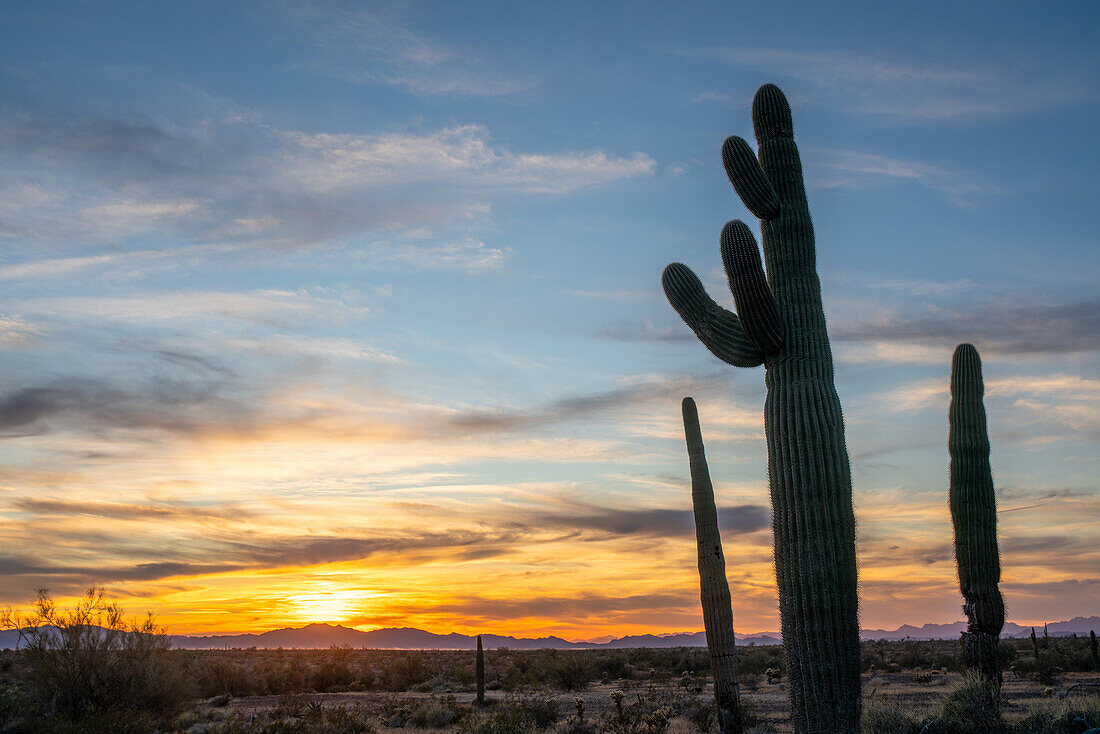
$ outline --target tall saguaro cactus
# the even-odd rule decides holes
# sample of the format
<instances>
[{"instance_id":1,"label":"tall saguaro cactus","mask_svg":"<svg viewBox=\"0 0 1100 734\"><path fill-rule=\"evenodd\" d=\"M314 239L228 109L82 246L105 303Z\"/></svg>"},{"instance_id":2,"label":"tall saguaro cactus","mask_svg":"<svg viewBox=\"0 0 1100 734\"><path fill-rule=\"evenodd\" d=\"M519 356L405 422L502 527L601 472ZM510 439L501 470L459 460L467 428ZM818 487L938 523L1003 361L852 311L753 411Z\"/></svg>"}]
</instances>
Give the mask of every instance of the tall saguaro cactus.
<instances>
[{"instance_id":1,"label":"tall saguaro cactus","mask_svg":"<svg viewBox=\"0 0 1100 734\"><path fill-rule=\"evenodd\" d=\"M963 609L968 618L968 629L963 638L965 659L968 665L999 686L1002 679L997 653L998 638L1004 623L1004 602L999 590L1000 566L996 529L996 501L989 458L990 450L983 399L984 387L979 354L971 344L960 344L954 352L951 377L951 401L949 411L949 431L950 477L949 500L955 535L955 550L961 591L965 601Z\"/></svg>"},{"instance_id":2,"label":"tall saguaro cactus","mask_svg":"<svg viewBox=\"0 0 1100 734\"><path fill-rule=\"evenodd\" d=\"M476 654L475 665L476 687L476 705L479 707L485 707L485 668L482 636L479 634L476 639Z\"/></svg>"},{"instance_id":3,"label":"tall saguaro cactus","mask_svg":"<svg viewBox=\"0 0 1100 734\"><path fill-rule=\"evenodd\" d=\"M715 696L721 734L743 731L743 724L738 692L737 667L731 598L726 573L713 489L705 456L696 404L692 398L686 396L683 400L682 407L692 486L692 498L696 531L702 609L708 648L714 680Z\"/></svg>"},{"instance_id":4,"label":"tall saguaro cactus","mask_svg":"<svg viewBox=\"0 0 1100 734\"><path fill-rule=\"evenodd\" d=\"M661 279L669 301L712 354L735 366L765 365L767 392L764 410L773 523L775 560L784 647L789 677L793 724L797 732L854 733L859 731L860 695L855 528L849 462L815 262L815 242L789 106L781 90L769 84L757 90L751 114L759 149L757 158L743 139L731 136L722 147L722 160L730 180L748 209L762 220L765 273L755 239L744 222L730 221L721 232L721 254L738 313L734 314L714 303L690 268L676 262L667 267Z\"/></svg>"}]
</instances>

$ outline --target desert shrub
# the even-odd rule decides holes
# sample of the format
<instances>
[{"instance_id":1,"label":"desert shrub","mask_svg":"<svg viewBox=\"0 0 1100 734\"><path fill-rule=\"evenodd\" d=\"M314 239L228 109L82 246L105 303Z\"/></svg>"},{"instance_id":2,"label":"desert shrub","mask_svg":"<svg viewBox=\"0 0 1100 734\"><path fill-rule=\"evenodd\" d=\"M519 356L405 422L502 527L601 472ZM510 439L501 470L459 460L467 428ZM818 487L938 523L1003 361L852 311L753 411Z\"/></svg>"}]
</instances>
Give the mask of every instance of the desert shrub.
<instances>
[{"instance_id":1,"label":"desert shrub","mask_svg":"<svg viewBox=\"0 0 1100 734\"><path fill-rule=\"evenodd\" d=\"M1012 727L1011 731L1015 734L1082 734L1092 728L1100 726L1100 695L1093 694L1085 696L1071 696L1061 700L1048 701L1033 707L1029 715Z\"/></svg>"},{"instance_id":2,"label":"desert shrub","mask_svg":"<svg viewBox=\"0 0 1100 734\"><path fill-rule=\"evenodd\" d=\"M1002 671L1009 670L1015 661L1021 656L1016 646L1005 640L999 641L997 650L1000 667Z\"/></svg>"},{"instance_id":3,"label":"desert shrub","mask_svg":"<svg viewBox=\"0 0 1100 734\"><path fill-rule=\"evenodd\" d=\"M1038 659L1034 657L1019 657L1007 668L1018 678L1034 680L1044 685L1054 685L1063 669L1057 665L1058 657L1046 650L1040 652Z\"/></svg>"},{"instance_id":4,"label":"desert shrub","mask_svg":"<svg viewBox=\"0 0 1100 734\"><path fill-rule=\"evenodd\" d=\"M384 688L393 691L406 691L426 682L432 678L434 672L431 665L426 662L422 654L410 652L390 658L385 664L379 678Z\"/></svg>"},{"instance_id":5,"label":"desert shrub","mask_svg":"<svg viewBox=\"0 0 1100 734\"><path fill-rule=\"evenodd\" d=\"M978 674L973 672L966 672L960 681L946 696L938 719L952 734L996 734L1004 730L1004 725L1001 719L999 691Z\"/></svg>"},{"instance_id":6,"label":"desert shrub","mask_svg":"<svg viewBox=\"0 0 1100 734\"><path fill-rule=\"evenodd\" d=\"M921 734L924 724L912 718L904 706L895 700L887 698L871 698L865 702L861 724L861 734Z\"/></svg>"},{"instance_id":7,"label":"desert shrub","mask_svg":"<svg viewBox=\"0 0 1100 734\"><path fill-rule=\"evenodd\" d=\"M909 669L926 667L930 667L932 663L932 657L930 647L925 645L918 641L914 640L906 640L903 644L903 649L896 661L897 666L902 669Z\"/></svg>"},{"instance_id":8,"label":"desert shrub","mask_svg":"<svg viewBox=\"0 0 1100 734\"><path fill-rule=\"evenodd\" d=\"M717 714L712 697L679 693L662 686L652 686L629 695L614 690L610 695L612 708L601 716L598 721L600 731L610 734L656 734L686 727L705 732L718 729ZM762 723L747 700L741 699L743 723L749 729Z\"/></svg>"},{"instance_id":9,"label":"desert shrub","mask_svg":"<svg viewBox=\"0 0 1100 734\"><path fill-rule=\"evenodd\" d=\"M407 722L419 728L442 728L449 727L466 714L467 710L457 704L453 696L448 696L440 700L434 697L415 706Z\"/></svg>"},{"instance_id":10,"label":"desert shrub","mask_svg":"<svg viewBox=\"0 0 1100 734\"><path fill-rule=\"evenodd\" d=\"M785 669L785 665L781 648L777 646L760 647L740 646L738 650L738 674L753 675L762 675L769 669L777 669L781 671Z\"/></svg>"},{"instance_id":11,"label":"desert shrub","mask_svg":"<svg viewBox=\"0 0 1100 734\"><path fill-rule=\"evenodd\" d=\"M465 734L525 734L550 727L560 719L560 712L557 700L550 696L529 695L525 696L510 696L486 713L475 713L465 717L459 723L459 730Z\"/></svg>"},{"instance_id":12,"label":"desert shrub","mask_svg":"<svg viewBox=\"0 0 1100 734\"><path fill-rule=\"evenodd\" d=\"M150 614L143 622L127 621L119 604L108 600L102 588L92 586L70 611L60 611L46 589L40 589L30 614L23 615L9 608L0 613L0 627L18 630L18 653L28 672L19 695L27 717L25 730L118 731L154 727L156 722L174 715L195 692L189 678L184 675L181 655L171 649L169 639Z\"/></svg>"},{"instance_id":13,"label":"desert shrub","mask_svg":"<svg viewBox=\"0 0 1100 734\"><path fill-rule=\"evenodd\" d=\"M324 659L311 671L310 685L314 691L321 692L345 691L356 678L345 659Z\"/></svg>"},{"instance_id":14,"label":"desert shrub","mask_svg":"<svg viewBox=\"0 0 1100 734\"><path fill-rule=\"evenodd\" d=\"M376 730L375 724L363 708L358 706L326 706L318 701L309 701L299 715L289 718L278 712L263 714L235 714L220 722L213 723L208 727L202 727L206 734L373 734Z\"/></svg>"},{"instance_id":15,"label":"desert shrub","mask_svg":"<svg viewBox=\"0 0 1100 734\"><path fill-rule=\"evenodd\" d=\"M519 711L511 708L502 707L487 714L474 714L463 719L459 725L459 731L463 734L527 734L536 730L534 724Z\"/></svg>"},{"instance_id":16,"label":"desert shrub","mask_svg":"<svg viewBox=\"0 0 1100 734\"><path fill-rule=\"evenodd\" d=\"M566 653L561 655L555 656L554 661L548 671L549 682L555 687L564 691L581 691L599 676L599 671L590 656L583 653L575 654Z\"/></svg>"},{"instance_id":17,"label":"desert shrub","mask_svg":"<svg viewBox=\"0 0 1100 734\"><path fill-rule=\"evenodd\" d=\"M942 652L938 652L931 658L931 667L936 670L952 672L957 672L960 668L960 656L957 654L949 654ZM1014 657L1008 658L1008 663L1003 662L1006 658L1002 656L1002 670L1006 670L1011 663ZM1014 648L1008 648L1014 653Z\"/></svg>"},{"instance_id":18,"label":"desert shrub","mask_svg":"<svg viewBox=\"0 0 1100 734\"><path fill-rule=\"evenodd\" d=\"M246 665L228 660L215 659L209 661L200 669L199 678L199 692L202 697L209 697L218 695L245 696L255 694L258 680Z\"/></svg>"}]
</instances>

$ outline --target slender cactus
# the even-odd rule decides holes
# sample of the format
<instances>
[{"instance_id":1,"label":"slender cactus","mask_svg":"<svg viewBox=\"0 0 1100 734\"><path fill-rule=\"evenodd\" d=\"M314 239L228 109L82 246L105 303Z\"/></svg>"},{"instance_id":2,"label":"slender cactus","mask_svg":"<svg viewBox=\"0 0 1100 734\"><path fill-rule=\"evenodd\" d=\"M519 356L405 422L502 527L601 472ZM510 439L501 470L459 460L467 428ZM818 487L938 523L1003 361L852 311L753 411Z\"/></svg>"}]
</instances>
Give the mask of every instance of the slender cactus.
<instances>
[{"instance_id":1,"label":"slender cactus","mask_svg":"<svg viewBox=\"0 0 1100 734\"><path fill-rule=\"evenodd\" d=\"M476 705L479 707L485 707L485 675L484 654L481 634L476 637L476 662L475 666L476 672Z\"/></svg>"},{"instance_id":2,"label":"slender cactus","mask_svg":"<svg viewBox=\"0 0 1100 734\"><path fill-rule=\"evenodd\" d=\"M760 152L755 157L745 140L731 136L722 147L722 160L732 184L749 211L762 220L765 273L757 244L747 225L737 220L726 223L721 236L721 254L737 310L737 315L714 303L690 268L675 262L665 269L661 280L670 303L712 353L733 366L765 365L768 392L764 408L776 572L793 723L796 731L853 734L859 731L860 677L854 516L849 462L815 262L815 243L789 105L779 88L769 84L757 90L751 114Z\"/></svg>"},{"instance_id":3,"label":"slender cactus","mask_svg":"<svg viewBox=\"0 0 1100 734\"><path fill-rule=\"evenodd\" d=\"M1038 660L1039 659L1040 651L1039 644L1036 636L1034 627L1031 627L1030 635L1033 648L1034 657Z\"/></svg>"},{"instance_id":4,"label":"slender cactus","mask_svg":"<svg viewBox=\"0 0 1100 734\"><path fill-rule=\"evenodd\" d=\"M997 651L998 639L1004 623L1004 602L999 590L1000 566L996 529L996 501L989 459L990 449L983 398L984 388L979 354L971 344L960 344L955 350L952 367L949 418L950 483L949 498L955 536L955 552L968 629L963 637L964 655L967 665L977 670L990 682L1000 686L1002 678ZM1032 629L1033 644L1037 645Z\"/></svg>"},{"instance_id":5,"label":"slender cactus","mask_svg":"<svg viewBox=\"0 0 1100 734\"><path fill-rule=\"evenodd\" d=\"M1098 646L1097 636L1095 631L1090 631L1090 652L1093 671L1100 671L1100 649Z\"/></svg>"},{"instance_id":6,"label":"slender cactus","mask_svg":"<svg viewBox=\"0 0 1100 734\"><path fill-rule=\"evenodd\" d=\"M682 408L692 484L692 498L696 530L701 599L706 636L714 682L716 704L721 734L729 734L743 731L743 722L739 699L737 676L737 663L731 598L726 573L713 489L705 456L696 404L692 398L683 398Z\"/></svg>"}]
</instances>

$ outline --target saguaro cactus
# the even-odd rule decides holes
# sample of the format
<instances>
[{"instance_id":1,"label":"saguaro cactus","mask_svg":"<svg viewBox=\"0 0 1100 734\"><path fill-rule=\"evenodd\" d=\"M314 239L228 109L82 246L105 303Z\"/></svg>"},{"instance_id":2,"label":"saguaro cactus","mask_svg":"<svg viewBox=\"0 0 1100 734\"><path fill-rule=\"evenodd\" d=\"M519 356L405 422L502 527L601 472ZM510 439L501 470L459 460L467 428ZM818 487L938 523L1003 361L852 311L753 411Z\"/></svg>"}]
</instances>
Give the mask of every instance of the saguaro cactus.
<instances>
[{"instance_id":1,"label":"saguaro cactus","mask_svg":"<svg viewBox=\"0 0 1100 734\"><path fill-rule=\"evenodd\" d=\"M951 377L951 401L949 411L950 488L949 499L955 535L955 552L968 627L963 639L965 662L999 687L1002 681L997 652L998 639L1004 623L1004 602L999 590L1000 566L996 529L996 503L989 457L990 449L983 398L984 388L979 354L971 344L960 344L954 352ZM1033 629L1032 640L1037 648Z\"/></svg>"},{"instance_id":2,"label":"saguaro cactus","mask_svg":"<svg viewBox=\"0 0 1100 734\"><path fill-rule=\"evenodd\" d=\"M751 109L760 158L756 158L743 138L729 137L721 150L726 172L746 207L762 221L765 273L757 245L748 227L738 220L727 223L721 235L721 254L738 313L732 313L714 303L690 268L676 262L665 269L662 280L668 300L711 352L734 366L766 365L767 396L764 410L773 523L775 562L793 721L797 732L859 732L860 695L855 528L849 463L815 263L815 243L789 105L779 88L769 84L758 89Z\"/></svg>"},{"instance_id":3,"label":"saguaro cactus","mask_svg":"<svg viewBox=\"0 0 1100 734\"><path fill-rule=\"evenodd\" d=\"M482 708L485 704L485 675L484 654L481 634L476 637L476 661L475 665L476 681L476 705Z\"/></svg>"},{"instance_id":4,"label":"saguaro cactus","mask_svg":"<svg viewBox=\"0 0 1100 734\"><path fill-rule=\"evenodd\" d=\"M737 667L731 598L726 573L713 489L705 456L696 404L692 398L683 398L682 408L692 484L692 498L696 530L700 587L704 625L714 681L716 704L721 734L742 731L743 725L738 692Z\"/></svg>"}]
</instances>

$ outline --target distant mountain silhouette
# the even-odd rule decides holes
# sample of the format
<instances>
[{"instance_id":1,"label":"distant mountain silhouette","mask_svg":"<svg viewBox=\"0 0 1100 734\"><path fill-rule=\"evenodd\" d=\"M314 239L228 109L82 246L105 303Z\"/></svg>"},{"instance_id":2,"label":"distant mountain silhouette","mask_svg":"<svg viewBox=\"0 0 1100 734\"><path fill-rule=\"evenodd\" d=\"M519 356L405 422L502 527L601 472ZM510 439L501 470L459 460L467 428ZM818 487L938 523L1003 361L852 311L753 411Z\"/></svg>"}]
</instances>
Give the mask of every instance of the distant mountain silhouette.
<instances>
[{"instance_id":1,"label":"distant mountain silhouette","mask_svg":"<svg viewBox=\"0 0 1100 734\"><path fill-rule=\"evenodd\" d=\"M873 639L898 640L907 638L920 640L937 639L953 639L959 637L960 633L966 630L967 624L964 620L948 624L926 624L920 627L904 625L895 630L861 630L861 639ZM1052 636L1088 635L1091 630L1100 630L1100 616L1076 617L1068 621L1052 622L1047 625L1048 633ZM1023 626L1010 622L1006 622L1001 634L1002 638L1017 638L1030 636L1032 626ZM1043 631L1041 625L1035 625L1036 634L1041 636Z\"/></svg>"},{"instance_id":2,"label":"distant mountain silhouette","mask_svg":"<svg viewBox=\"0 0 1100 734\"><path fill-rule=\"evenodd\" d=\"M453 633L441 635L414 628L390 628L362 631L338 625L314 623L298 628L284 628L256 634L199 636L173 635L169 637L175 646L184 649L261 648L280 648L324 649L336 645L348 645L355 648L388 649L443 649L474 650L477 637ZM638 635L590 641L571 642L559 637L524 638L483 634L484 646L489 649L504 647L511 649L597 649L701 647L706 645L705 632L686 633L663 635ZM904 625L895 630L861 630L861 638L866 640L937 639L957 639L967 623L960 621L948 624ZM1051 636L1088 635L1090 630L1100 630L1100 615L1047 624ZM740 645L773 645L781 642L779 633L768 632L736 636ZM1030 627L1007 622L1002 637L1025 637L1030 635ZM0 648L14 648L19 635L16 630L2 630L0 634ZM1036 633L1042 635L1042 626L1036 626Z\"/></svg>"}]
</instances>

